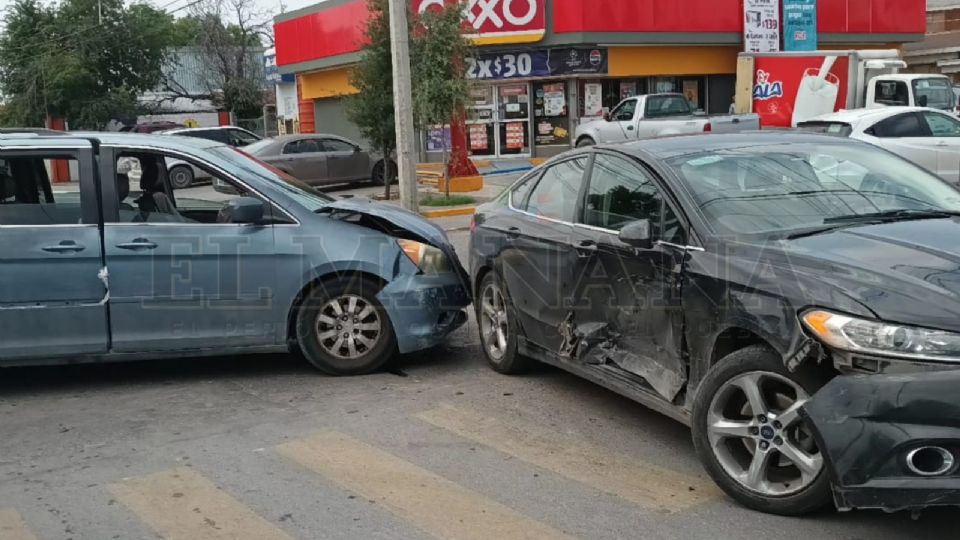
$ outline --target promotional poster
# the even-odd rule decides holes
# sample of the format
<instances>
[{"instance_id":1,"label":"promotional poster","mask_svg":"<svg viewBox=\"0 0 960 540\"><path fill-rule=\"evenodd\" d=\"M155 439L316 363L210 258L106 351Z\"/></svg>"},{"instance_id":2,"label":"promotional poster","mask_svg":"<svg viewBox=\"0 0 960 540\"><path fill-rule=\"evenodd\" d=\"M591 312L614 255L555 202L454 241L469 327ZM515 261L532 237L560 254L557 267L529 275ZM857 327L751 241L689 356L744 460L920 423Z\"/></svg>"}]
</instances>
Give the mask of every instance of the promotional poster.
<instances>
[{"instance_id":1,"label":"promotional poster","mask_svg":"<svg viewBox=\"0 0 960 540\"><path fill-rule=\"evenodd\" d=\"M837 111L846 106L849 71L849 59L845 56L757 56L755 62L753 93L753 111L760 115L762 127L795 127L798 123L823 114Z\"/></svg>"},{"instance_id":2,"label":"promotional poster","mask_svg":"<svg viewBox=\"0 0 960 540\"><path fill-rule=\"evenodd\" d=\"M780 0L744 0L744 51L757 53L780 52L780 16L779 12Z\"/></svg>"}]
</instances>

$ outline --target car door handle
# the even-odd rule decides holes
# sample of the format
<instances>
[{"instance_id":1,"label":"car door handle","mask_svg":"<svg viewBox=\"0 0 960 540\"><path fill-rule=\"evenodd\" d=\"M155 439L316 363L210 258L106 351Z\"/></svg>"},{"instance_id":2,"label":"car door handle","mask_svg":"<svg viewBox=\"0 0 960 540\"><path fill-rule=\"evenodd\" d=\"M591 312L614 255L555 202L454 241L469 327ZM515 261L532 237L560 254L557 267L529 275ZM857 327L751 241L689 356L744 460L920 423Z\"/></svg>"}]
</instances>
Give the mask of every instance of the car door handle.
<instances>
[{"instance_id":1,"label":"car door handle","mask_svg":"<svg viewBox=\"0 0 960 540\"><path fill-rule=\"evenodd\" d=\"M137 251L138 250L142 250L155 249L158 245L146 239L141 238L137 238L130 242L118 244L117 243L116 247L121 249Z\"/></svg>"},{"instance_id":2,"label":"car door handle","mask_svg":"<svg viewBox=\"0 0 960 540\"><path fill-rule=\"evenodd\" d=\"M630 131L634 130L634 126L632 125L628 125L626 129L629 131Z\"/></svg>"},{"instance_id":3,"label":"car door handle","mask_svg":"<svg viewBox=\"0 0 960 540\"><path fill-rule=\"evenodd\" d=\"M514 240L518 238L520 234L520 228L513 226L507 228L506 233L507 240L510 241Z\"/></svg>"},{"instance_id":4,"label":"car door handle","mask_svg":"<svg viewBox=\"0 0 960 540\"><path fill-rule=\"evenodd\" d=\"M943 140L939 141L936 144L937 147L947 147L948 145L949 144L945 141L941 141Z\"/></svg>"},{"instance_id":5,"label":"car door handle","mask_svg":"<svg viewBox=\"0 0 960 540\"><path fill-rule=\"evenodd\" d=\"M576 249L579 257L583 258L588 257L595 253L598 249L597 243L592 240L583 240L577 244Z\"/></svg>"},{"instance_id":6,"label":"car door handle","mask_svg":"<svg viewBox=\"0 0 960 540\"><path fill-rule=\"evenodd\" d=\"M56 245L41 247L43 251L55 253L74 253L83 251L85 247L77 244L73 241L65 240Z\"/></svg>"}]
</instances>

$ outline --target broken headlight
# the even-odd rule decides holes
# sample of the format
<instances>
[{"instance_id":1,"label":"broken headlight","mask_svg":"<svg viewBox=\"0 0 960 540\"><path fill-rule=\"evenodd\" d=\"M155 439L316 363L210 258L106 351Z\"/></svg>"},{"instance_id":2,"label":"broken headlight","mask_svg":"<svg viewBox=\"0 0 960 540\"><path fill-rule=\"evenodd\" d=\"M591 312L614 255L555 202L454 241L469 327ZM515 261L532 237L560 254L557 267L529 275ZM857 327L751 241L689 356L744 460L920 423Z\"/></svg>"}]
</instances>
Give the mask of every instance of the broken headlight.
<instances>
[{"instance_id":1,"label":"broken headlight","mask_svg":"<svg viewBox=\"0 0 960 540\"><path fill-rule=\"evenodd\" d=\"M960 361L960 334L944 331L901 325L866 319L861 319L822 310L811 310L802 314L801 318L806 328L827 345L844 351L898 357L911 360Z\"/></svg>"},{"instance_id":2,"label":"broken headlight","mask_svg":"<svg viewBox=\"0 0 960 540\"><path fill-rule=\"evenodd\" d=\"M423 274L437 274L449 272L451 269L449 260L442 250L430 245L411 240L399 239L397 241L403 251L406 255L420 270Z\"/></svg>"}]
</instances>

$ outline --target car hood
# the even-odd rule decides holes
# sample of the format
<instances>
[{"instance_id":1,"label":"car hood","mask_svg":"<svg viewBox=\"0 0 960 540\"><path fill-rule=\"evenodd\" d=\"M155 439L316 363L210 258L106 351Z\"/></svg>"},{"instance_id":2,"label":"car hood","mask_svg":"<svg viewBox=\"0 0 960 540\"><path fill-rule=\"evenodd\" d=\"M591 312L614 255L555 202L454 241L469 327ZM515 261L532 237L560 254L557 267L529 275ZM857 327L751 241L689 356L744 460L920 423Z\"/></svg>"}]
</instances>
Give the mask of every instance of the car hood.
<instances>
[{"instance_id":1,"label":"car hood","mask_svg":"<svg viewBox=\"0 0 960 540\"><path fill-rule=\"evenodd\" d=\"M909 221L854 227L783 242L788 259L793 258L799 272L817 273L817 280L840 288L847 295L861 303L884 320L960 331L960 220L954 218Z\"/></svg>"}]
</instances>

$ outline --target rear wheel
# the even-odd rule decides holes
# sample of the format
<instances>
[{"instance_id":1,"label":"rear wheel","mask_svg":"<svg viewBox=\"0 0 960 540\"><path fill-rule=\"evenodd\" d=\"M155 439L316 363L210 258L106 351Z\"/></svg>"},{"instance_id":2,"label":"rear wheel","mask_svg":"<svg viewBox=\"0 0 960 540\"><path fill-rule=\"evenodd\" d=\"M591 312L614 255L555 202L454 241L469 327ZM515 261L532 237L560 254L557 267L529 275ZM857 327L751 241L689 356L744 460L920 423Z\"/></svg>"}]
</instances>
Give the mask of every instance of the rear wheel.
<instances>
[{"instance_id":1,"label":"rear wheel","mask_svg":"<svg viewBox=\"0 0 960 540\"><path fill-rule=\"evenodd\" d=\"M780 356L766 346L751 346L728 355L709 371L698 391L692 414L694 444L700 459L715 482L731 497L751 509L780 515L802 515L824 507L830 502L830 485L823 458L807 425L799 414L800 407L826 382L823 374L815 369L802 369L792 373L786 369Z\"/></svg>"},{"instance_id":2,"label":"rear wheel","mask_svg":"<svg viewBox=\"0 0 960 540\"><path fill-rule=\"evenodd\" d=\"M384 186L386 174L385 160L382 160L374 166L371 177L371 181L376 185ZM396 169L396 165L391 161L391 167L394 172ZM391 183L391 184L395 183L396 179L395 177Z\"/></svg>"},{"instance_id":3,"label":"rear wheel","mask_svg":"<svg viewBox=\"0 0 960 540\"><path fill-rule=\"evenodd\" d=\"M495 371L506 374L516 374L529 369L534 361L518 353L518 338L519 334L516 314L505 288L493 272L488 272L482 280L479 289L479 294L475 303L481 343L489 364Z\"/></svg>"},{"instance_id":4,"label":"rear wheel","mask_svg":"<svg viewBox=\"0 0 960 540\"><path fill-rule=\"evenodd\" d=\"M353 375L369 373L377 370L391 360L396 351L396 340L388 314L375 296L381 287L370 279L355 277L338 279L322 283L309 292L300 307L296 322L297 339L301 349L309 362L322 371L334 375Z\"/></svg>"},{"instance_id":5,"label":"rear wheel","mask_svg":"<svg viewBox=\"0 0 960 540\"><path fill-rule=\"evenodd\" d=\"M597 143L591 138L589 137L583 137L577 141L576 147L579 148L593 146Z\"/></svg>"},{"instance_id":6,"label":"rear wheel","mask_svg":"<svg viewBox=\"0 0 960 540\"><path fill-rule=\"evenodd\" d=\"M186 188L192 185L194 181L194 174L191 167L184 165L176 165L167 172L171 183L174 189L181 189Z\"/></svg>"}]
</instances>

